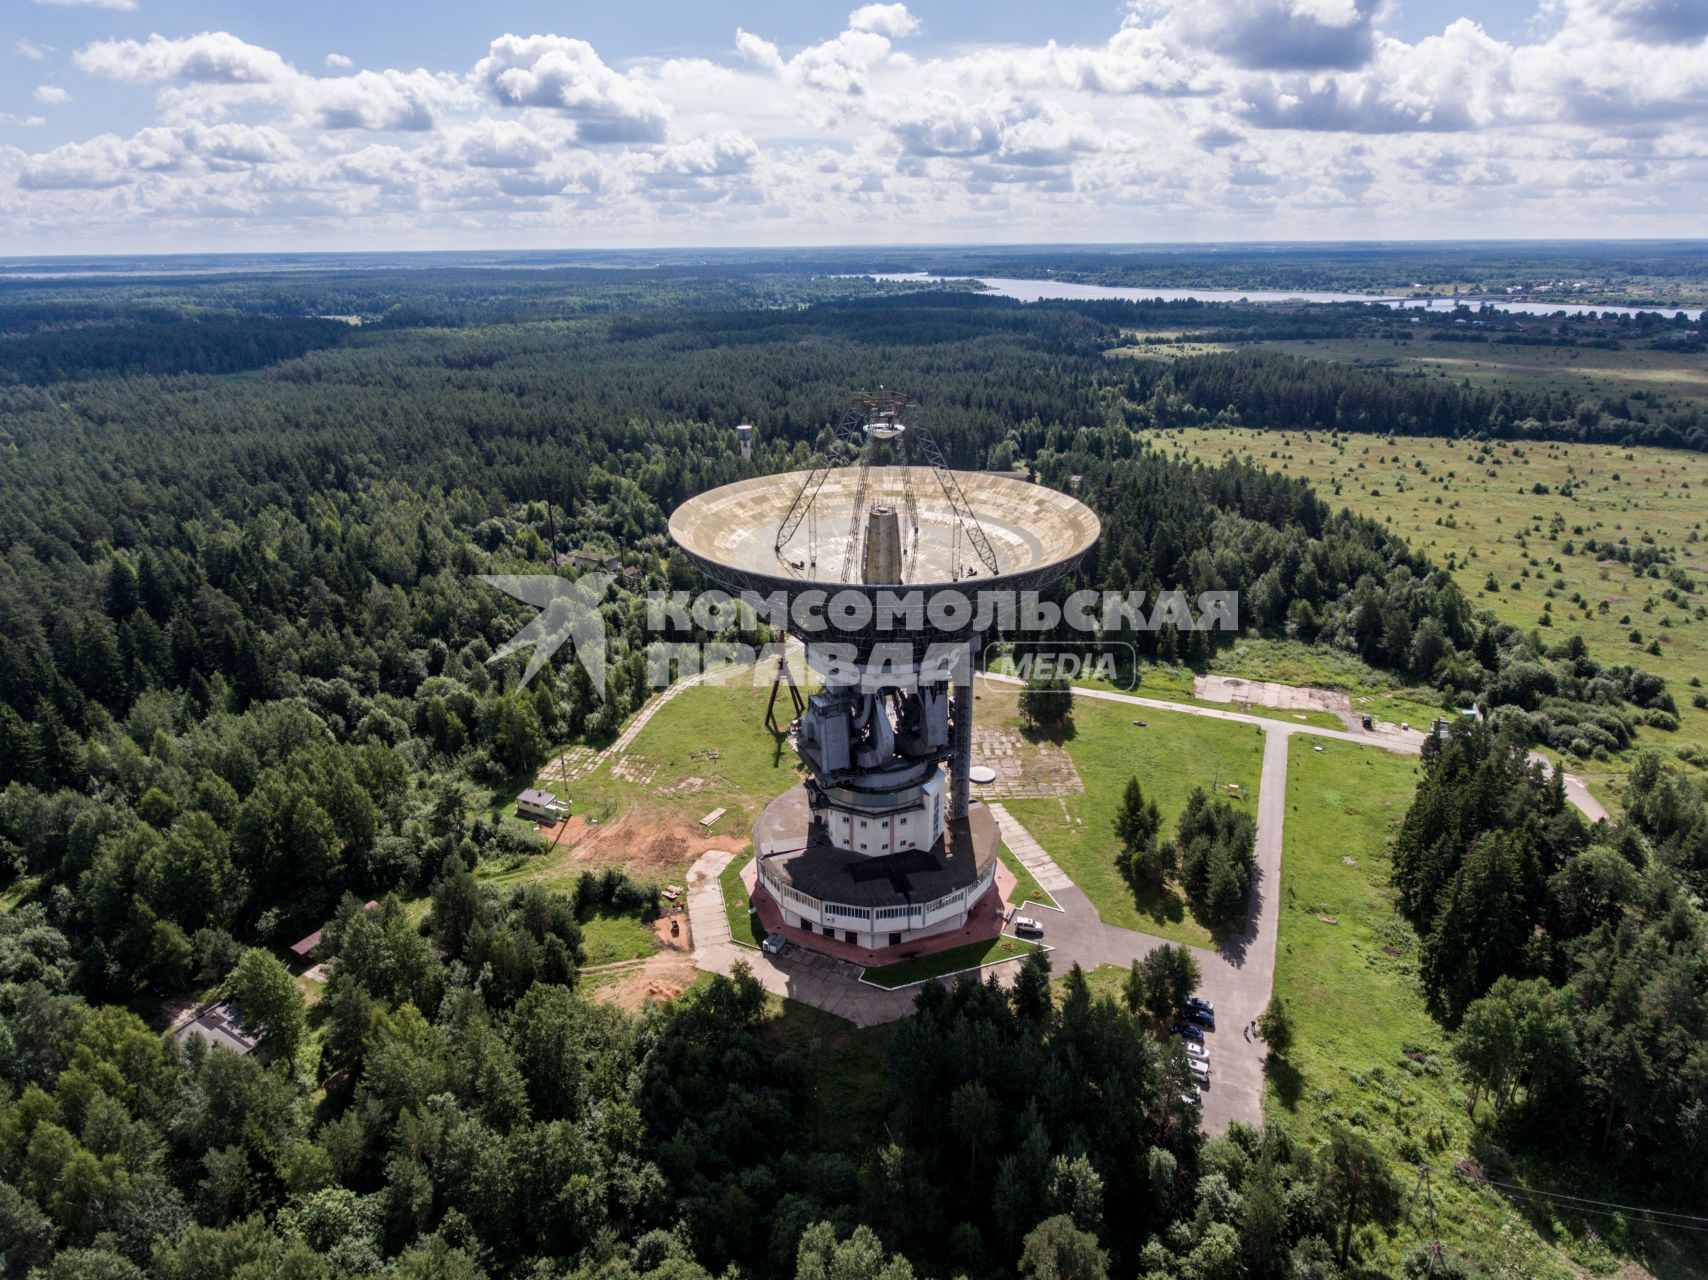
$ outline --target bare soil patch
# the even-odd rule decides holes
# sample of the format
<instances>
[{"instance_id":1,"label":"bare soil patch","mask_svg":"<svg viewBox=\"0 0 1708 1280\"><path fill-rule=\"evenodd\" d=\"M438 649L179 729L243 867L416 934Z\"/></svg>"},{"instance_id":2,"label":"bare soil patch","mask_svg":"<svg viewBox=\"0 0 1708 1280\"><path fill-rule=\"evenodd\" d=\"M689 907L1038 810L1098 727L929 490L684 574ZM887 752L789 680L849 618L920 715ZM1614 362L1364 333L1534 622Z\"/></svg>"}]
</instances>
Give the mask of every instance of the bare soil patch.
<instances>
[{"instance_id":1,"label":"bare soil patch","mask_svg":"<svg viewBox=\"0 0 1708 1280\"><path fill-rule=\"evenodd\" d=\"M696 979L697 971L691 953L670 950L660 952L637 965L603 981L592 993L593 999L633 1012L642 1008L649 1000L658 1003L674 999L682 994Z\"/></svg>"},{"instance_id":2,"label":"bare soil patch","mask_svg":"<svg viewBox=\"0 0 1708 1280\"><path fill-rule=\"evenodd\" d=\"M677 820L647 821L630 813L609 824L589 825L581 818L571 818L560 846L567 848L571 862L603 866L619 866L635 878L663 878L677 874L683 866L709 849L729 846L729 836L719 837Z\"/></svg>"}]
</instances>

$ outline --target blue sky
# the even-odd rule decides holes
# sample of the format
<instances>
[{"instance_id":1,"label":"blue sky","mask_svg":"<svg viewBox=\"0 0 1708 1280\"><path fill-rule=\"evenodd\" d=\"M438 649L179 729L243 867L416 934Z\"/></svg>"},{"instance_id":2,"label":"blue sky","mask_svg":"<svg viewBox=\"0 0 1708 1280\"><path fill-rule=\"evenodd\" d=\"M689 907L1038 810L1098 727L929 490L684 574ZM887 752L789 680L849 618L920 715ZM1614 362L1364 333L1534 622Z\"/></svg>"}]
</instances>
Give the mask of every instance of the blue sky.
<instances>
[{"instance_id":1,"label":"blue sky","mask_svg":"<svg viewBox=\"0 0 1708 1280\"><path fill-rule=\"evenodd\" d=\"M0 252L686 244L1700 234L1708 108L1708 0L1130 0L1126 3L715 4L194 2L186 0L7 0L0 40Z\"/></svg>"}]
</instances>

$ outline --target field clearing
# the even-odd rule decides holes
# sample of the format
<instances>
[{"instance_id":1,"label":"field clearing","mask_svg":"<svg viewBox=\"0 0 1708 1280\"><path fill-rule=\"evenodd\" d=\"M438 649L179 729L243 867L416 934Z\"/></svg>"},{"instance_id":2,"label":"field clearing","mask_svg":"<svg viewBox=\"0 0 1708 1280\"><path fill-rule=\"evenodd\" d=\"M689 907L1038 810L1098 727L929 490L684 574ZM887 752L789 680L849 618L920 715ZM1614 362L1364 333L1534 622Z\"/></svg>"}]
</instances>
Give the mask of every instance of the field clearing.
<instances>
[{"instance_id":1,"label":"field clearing","mask_svg":"<svg viewBox=\"0 0 1708 1280\"><path fill-rule=\"evenodd\" d=\"M637 914L602 911L581 922L585 955L584 964L589 967L648 957L659 951L654 922L641 919Z\"/></svg>"},{"instance_id":2,"label":"field clearing","mask_svg":"<svg viewBox=\"0 0 1708 1280\"><path fill-rule=\"evenodd\" d=\"M1450 1059L1446 1035L1428 1014L1416 982L1417 936L1393 909L1388 885L1389 841L1411 800L1420 768L1417 762L1368 747L1294 739L1291 744L1275 986L1293 1017L1297 1038L1286 1063L1270 1070L1265 1118L1288 1125L1309 1146L1321 1141L1331 1123L1345 1123L1366 1133L1382 1150L1409 1195L1419 1160L1431 1163L1440 1235L1450 1252L1505 1274L1553 1277L1613 1273L1623 1259L1641 1257L1651 1271L1625 1271L1626 1276L1699 1277L1700 1261L1679 1252L1676 1243L1640 1233L1626 1221L1556 1213L1534 1218L1489 1191L1477 1189L1452 1175L1452 1163L1474 1152L1480 1129L1465 1114L1466 1092ZM1570 1194L1620 1199L1590 1173L1522 1159L1512 1180ZM1374 1258L1385 1273L1424 1236L1423 1216L1380 1233Z\"/></svg>"},{"instance_id":3,"label":"field clearing","mask_svg":"<svg viewBox=\"0 0 1708 1280\"><path fill-rule=\"evenodd\" d=\"M1427 341L1396 341L1377 338L1345 338L1265 342L1257 345L1289 354L1399 372L1421 371L1482 387L1506 386L1521 391L1561 391L1575 396L1618 397L1639 393L1661 406L1671 402L1699 406L1708 402L1708 361L1699 353L1630 347L1614 349Z\"/></svg>"},{"instance_id":4,"label":"field clearing","mask_svg":"<svg viewBox=\"0 0 1708 1280\"><path fill-rule=\"evenodd\" d=\"M1186 356L1210 354L1234 350L1230 343L1183 341L1181 331L1133 331L1123 333L1124 345L1106 350L1105 355L1148 360L1170 360Z\"/></svg>"},{"instance_id":5,"label":"field clearing","mask_svg":"<svg viewBox=\"0 0 1708 1280\"><path fill-rule=\"evenodd\" d=\"M1408 688L1393 676L1369 666L1354 654L1296 641L1248 638L1214 654L1204 673L1346 692L1355 715L1369 714L1394 723L1426 724L1444 709L1435 690ZM1195 673L1189 668L1165 665L1144 667L1137 694L1214 709L1231 710L1261 718L1331 729L1347 728L1338 715L1323 710L1296 711L1241 703L1218 702L1193 696Z\"/></svg>"},{"instance_id":6,"label":"field clearing","mask_svg":"<svg viewBox=\"0 0 1708 1280\"><path fill-rule=\"evenodd\" d=\"M799 760L785 739L768 733L763 722L770 685L756 688L746 668L725 684L702 684L683 689L657 711L625 751L567 786L543 774L531 783L570 803L572 818L560 829L547 829L547 854L481 877L501 883L536 881L567 891L584 871L618 867L637 880L681 884L692 861L709 848L747 848L754 822L763 806L800 779ZM511 814L514 789L494 800L493 814ZM709 827L701 827L700 819L719 807L726 811Z\"/></svg>"},{"instance_id":7,"label":"field clearing","mask_svg":"<svg viewBox=\"0 0 1708 1280\"><path fill-rule=\"evenodd\" d=\"M1524 629L1537 628L1550 643L1580 633L1598 661L1633 664L1666 677L1679 710L1680 728L1676 735L1644 728L1638 748L1681 749L1708 762L1708 706L1692 705L1703 689L1689 682L1708 678L1708 542L1703 541L1708 511L1708 456L1680 451L1550 442L1490 442L1481 456L1471 442L1409 437L1329 436L1319 433L1219 429L1161 433L1152 439L1159 448L1206 461L1242 455L1266 467L1309 479L1330 503L1379 520L1453 574L1472 604ZM1628 563L1583 551L1585 539L1639 548L1650 542L1673 553L1672 566L1685 570L1693 590L1680 590L1661 572L1640 576ZM1582 772L1607 795L1608 783L1624 773L1629 759L1591 762Z\"/></svg>"},{"instance_id":8,"label":"field clearing","mask_svg":"<svg viewBox=\"0 0 1708 1280\"><path fill-rule=\"evenodd\" d=\"M1246 725L1081 698L1074 701L1074 736L1063 743L1084 782L1084 793L1047 799L1013 799L1003 803L1092 901L1104 921L1191 945L1213 946L1213 934L1193 917L1181 895L1171 886L1139 902L1116 868L1113 821L1129 777L1138 776L1147 798L1155 798L1161 811L1164 835L1171 834L1192 788L1199 787L1225 795L1228 782L1240 785L1239 804L1255 812L1263 746L1261 731ZM979 695L979 717L1019 725L1015 692L986 684ZM1145 728L1134 726L1134 719L1145 719Z\"/></svg>"}]
</instances>

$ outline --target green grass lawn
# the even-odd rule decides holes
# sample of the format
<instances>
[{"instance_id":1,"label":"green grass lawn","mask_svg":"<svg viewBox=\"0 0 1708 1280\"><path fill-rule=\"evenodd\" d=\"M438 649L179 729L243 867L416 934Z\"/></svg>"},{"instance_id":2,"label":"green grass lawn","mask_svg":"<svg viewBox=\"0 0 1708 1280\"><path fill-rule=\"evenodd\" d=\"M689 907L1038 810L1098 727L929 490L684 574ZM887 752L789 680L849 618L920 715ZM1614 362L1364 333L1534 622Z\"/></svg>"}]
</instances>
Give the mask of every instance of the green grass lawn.
<instances>
[{"instance_id":1,"label":"green grass lawn","mask_svg":"<svg viewBox=\"0 0 1708 1280\"><path fill-rule=\"evenodd\" d=\"M727 684L703 684L682 690L652 717L623 754L627 769L648 779L644 784L616 776L610 763L570 786L575 812L600 816L607 822L641 803L652 817L678 817L692 822L718 806L728 810L715 830L747 833L762 806L800 779L797 758L784 737L773 735L763 723L770 685L755 688L751 667L731 675Z\"/></svg>"},{"instance_id":2,"label":"green grass lawn","mask_svg":"<svg viewBox=\"0 0 1708 1280\"><path fill-rule=\"evenodd\" d=\"M1078 697L1075 702L1075 735L1064 744L1083 782L1085 793L1054 798L1004 801L1007 807L1092 901L1104 921L1197 946L1213 946L1212 932L1193 918L1184 900L1172 887L1139 900L1116 869L1113 822L1128 779L1137 775L1147 796L1158 801L1166 833L1172 831L1191 789L1239 784L1243 796L1235 802L1255 813L1263 747L1262 731L1250 726ZM992 707L995 695L985 695L984 707ZM1134 726L1133 719L1145 719L1146 728Z\"/></svg>"},{"instance_id":3,"label":"green grass lawn","mask_svg":"<svg viewBox=\"0 0 1708 1280\"><path fill-rule=\"evenodd\" d=\"M1364 1130L1385 1154L1409 1194L1419 1160L1432 1164L1440 1235L1456 1256L1469 1256L1498 1274L1556 1277L1617 1271L1618 1259L1608 1245L1595 1245L1590 1227L1629 1256L1640 1246L1654 1275L1699 1276L1663 1242L1637 1236L1607 1220L1560 1215L1540 1225L1489 1192L1476 1190L1451 1175L1452 1164L1471 1152L1477 1134L1465 1111L1466 1092L1449 1058L1446 1035L1428 1014L1416 982L1416 938L1409 925L1393 911L1388 886L1388 841L1414 795L1418 762L1372 748L1329 742L1320 754L1309 739L1294 738L1290 756L1275 988L1293 1016L1297 1039L1287 1062L1270 1071L1265 1118L1287 1125L1313 1146L1334 1121ZM1520 1161L1518 1180L1576 1194L1606 1194L1567 1171ZM1420 1226L1399 1225L1383 1239L1373 1263L1388 1268L1419 1239ZM1523 1261L1524 1271L1501 1271Z\"/></svg>"},{"instance_id":4,"label":"green grass lawn","mask_svg":"<svg viewBox=\"0 0 1708 1280\"><path fill-rule=\"evenodd\" d=\"M632 913L601 912L580 923L586 955L585 965L592 966L642 958L655 954L658 948L652 925Z\"/></svg>"},{"instance_id":5,"label":"green grass lawn","mask_svg":"<svg viewBox=\"0 0 1708 1280\"><path fill-rule=\"evenodd\" d=\"M477 809L494 816L512 814L515 793L521 786L537 785L570 802L572 813L606 828L626 818L651 826L674 824L699 833L698 819L717 808L727 810L709 832L727 837L732 848L745 848L755 819L766 803L801 779L798 759L786 740L770 733L763 722L770 685L754 688L751 668L743 668L725 684L692 686L679 692L651 718L622 756L622 777L614 760L603 763L590 775L565 784L546 772L533 781L518 781L481 792ZM568 843L515 865L477 869L479 878L500 883L533 881L568 891L582 871L613 865L632 870L623 860L626 845L614 840L602 855L588 856L589 836L574 850ZM693 856L687 856L676 866L661 869L654 861L637 873L647 879L682 882Z\"/></svg>"},{"instance_id":6,"label":"green grass lawn","mask_svg":"<svg viewBox=\"0 0 1708 1280\"><path fill-rule=\"evenodd\" d=\"M970 944L930 955L865 970L863 976L864 981L886 988L897 988L935 978L941 978L983 965L1016 958L1039 949L1039 945L1016 937L1000 935L990 941Z\"/></svg>"},{"instance_id":7,"label":"green grass lawn","mask_svg":"<svg viewBox=\"0 0 1708 1280\"><path fill-rule=\"evenodd\" d=\"M1369 714L1389 722L1425 726L1444 711L1438 692L1428 688L1408 687L1391 675L1372 668L1356 656L1341 650L1289 640L1244 638L1216 654L1209 668L1215 673L1251 679L1334 690L1347 694L1354 714ZM1338 716L1330 716L1334 723L1317 727L1345 728ZM1290 712L1274 711L1275 718L1289 718Z\"/></svg>"},{"instance_id":8,"label":"green grass lawn","mask_svg":"<svg viewBox=\"0 0 1708 1280\"><path fill-rule=\"evenodd\" d=\"M757 949L763 941L764 931L758 914L750 910L748 893L741 878L741 871L754 860L751 855L733 859L720 875L720 884L728 917L732 942Z\"/></svg>"},{"instance_id":9,"label":"green grass lawn","mask_svg":"<svg viewBox=\"0 0 1708 1280\"><path fill-rule=\"evenodd\" d=\"M1007 899L1008 904L1018 907L1042 905L1058 910L1062 909L1052 896L1044 889L1005 843L1000 845L998 855L1002 863L1015 877L1016 882Z\"/></svg>"},{"instance_id":10,"label":"green grass lawn","mask_svg":"<svg viewBox=\"0 0 1708 1280\"><path fill-rule=\"evenodd\" d=\"M1080 676L1073 681L1074 686L1110 692L1125 693L1192 706L1236 712L1258 718L1339 730L1347 727L1340 717L1331 712L1315 710L1299 711L1233 702L1220 702L1195 696L1194 670L1175 664L1151 664L1141 667L1138 684L1119 684L1094 676ZM1245 671L1214 664L1207 670L1222 674L1245 675ZM988 670L1000 674L1011 674L1000 662L993 662Z\"/></svg>"},{"instance_id":11,"label":"green grass lawn","mask_svg":"<svg viewBox=\"0 0 1708 1280\"><path fill-rule=\"evenodd\" d=\"M1552 642L1580 633L1601 663L1636 665L1666 677L1680 712L1678 733L1642 729L1638 747L1684 752L1708 764L1708 707L1694 707L1690 678L1708 678L1708 547L1702 540L1708 477L1708 456L1693 452L1557 442L1490 442L1490 457L1473 466L1471 446L1462 441L1351 436L1334 443L1323 433L1215 429L1162 433L1152 438L1162 450L1208 461L1238 456L1311 482L1328 502L1379 520L1444 568L1452 559L1454 578L1473 604ZM1585 540L1666 547L1695 584L1694 591L1678 592L1664 576L1639 576L1625 563L1584 554ZM1570 762L1574 772L1605 780L1621 778L1631 762L1628 754L1610 761ZM1499 590L1486 589L1492 573Z\"/></svg>"}]
</instances>

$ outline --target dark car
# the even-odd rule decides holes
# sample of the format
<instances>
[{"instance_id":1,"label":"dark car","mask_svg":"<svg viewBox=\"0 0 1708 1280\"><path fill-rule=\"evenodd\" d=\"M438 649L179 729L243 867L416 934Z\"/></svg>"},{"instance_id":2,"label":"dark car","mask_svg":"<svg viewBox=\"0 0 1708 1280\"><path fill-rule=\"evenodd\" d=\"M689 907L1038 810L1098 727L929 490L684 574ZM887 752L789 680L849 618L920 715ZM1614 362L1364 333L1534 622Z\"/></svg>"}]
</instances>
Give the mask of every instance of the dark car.
<instances>
[{"instance_id":1,"label":"dark car","mask_svg":"<svg viewBox=\"0 0 1708 1280\"><path fill-rule=\"evenodd\" d=\"M1174 1024L1173 1032L1190 1040L1203 1041L1203 1031L1197 1026L1189 1022L1183 1022Z\"/></svg>"},{"instance_id":2,"label":"dark car","mask_svg":"<svg viewBox=\"0 0 1708 1280\"><path fill-rule=\"evenodd\" d=\"M1185 1011L1184 1016L1189 1023L1193 1023L1205 1029L1213 1031L1215 1027L1214 1013L1207 1009L1196 1007L1190 1007Z\"/></svg>"}]
</instances>

